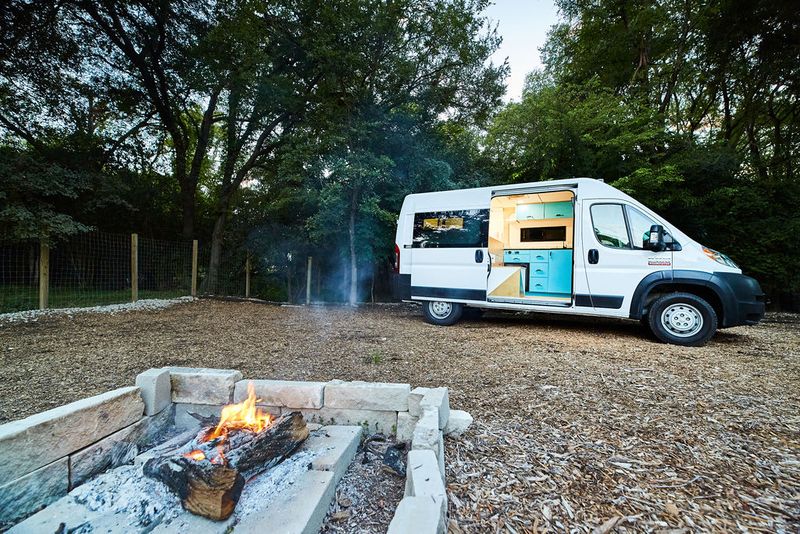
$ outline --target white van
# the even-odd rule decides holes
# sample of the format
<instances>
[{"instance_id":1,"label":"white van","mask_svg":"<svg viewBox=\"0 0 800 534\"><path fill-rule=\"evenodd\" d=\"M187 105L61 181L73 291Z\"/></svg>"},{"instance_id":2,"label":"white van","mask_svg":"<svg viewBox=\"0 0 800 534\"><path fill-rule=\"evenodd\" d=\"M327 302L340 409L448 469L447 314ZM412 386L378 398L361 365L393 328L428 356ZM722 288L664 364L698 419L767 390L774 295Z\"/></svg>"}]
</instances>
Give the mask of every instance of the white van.
<instances>
[{"instance_id":1,"label":"white van","mask_svg":"<svg viewBox=\"0 0 800 534\"><path fill-rule=\"evenodd\" d=\"M435 325L454 325L466 307L639 319L662 341L682 345L703 345L719 328L757 324L765 313L765 297L757 281L745 275L727 256L705 247L626 194L596 179L574 179L407 195L401 208L396 235L393 292L397 299L421 302L426 319Z\"/></svg>"}]
</instances>

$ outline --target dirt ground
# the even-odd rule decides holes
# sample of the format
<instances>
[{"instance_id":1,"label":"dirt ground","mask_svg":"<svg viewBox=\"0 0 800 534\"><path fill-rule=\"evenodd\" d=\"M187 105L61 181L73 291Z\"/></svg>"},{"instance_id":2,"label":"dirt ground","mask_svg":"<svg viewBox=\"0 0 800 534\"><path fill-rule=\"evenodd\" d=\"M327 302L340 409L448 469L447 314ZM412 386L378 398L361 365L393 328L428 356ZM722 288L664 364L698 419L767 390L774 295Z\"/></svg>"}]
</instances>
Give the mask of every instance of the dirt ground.
<instances>
[{"instance_id":1,"label":"dirt ground","mask_svg":"<svg viewBox=\"0 0 800 534\"><path fill-rule=\"evenodd\" d=\"M410 382L413 386L449 386L451 407L468 410L477 421L463 437L446 440L450 532L609 531L703 530L800 531L800 316L772 314L759 326L721 331L705 348L681 348L647 340L637 323L516 315L489 315L448 328L424 324L419 309L412 306L322 307L288 307L238 302L200 301L159 311L46 317L32 323L0 325L0 423L131 383L138 372L150 367L171 365L237 368L247 377L310 380L349 379Z\"/></svg>"}]
</instances>

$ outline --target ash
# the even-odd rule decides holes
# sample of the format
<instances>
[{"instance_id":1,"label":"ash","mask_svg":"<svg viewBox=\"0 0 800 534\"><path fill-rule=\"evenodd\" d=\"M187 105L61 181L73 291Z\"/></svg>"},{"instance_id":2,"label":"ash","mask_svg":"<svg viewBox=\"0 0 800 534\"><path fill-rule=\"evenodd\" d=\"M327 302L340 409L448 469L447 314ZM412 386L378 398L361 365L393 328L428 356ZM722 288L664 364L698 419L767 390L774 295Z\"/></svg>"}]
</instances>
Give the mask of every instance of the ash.
<instances>
[{"instance_id":1,"label":"ash","mask_svg":"<svg viewBox=\"0 0 800 534\"><path fill-rule=\"evenodd\" d=\"M404 494L405 478L392 471L386 464L383 457L387 449L397 446L392 440L370 442L366 448L361 448L343 476L337 487L336 496L329 508L320 534L382 534L386 532L396 509Z\"/></svg>"},{"instance_id":2,"label":"ash","mask_svg":"<svg viewBox=\"0 0 800 534\"><path fill-rule=\"evenodd\" d=\"M260 513L271 500L279 494L287 491L304 473L310 469L310 465L316 454L312 451L302 449L264 473L247 480L241 496L234 513L234 522L238 522L254 513Z\"/></svg>"},{"instance_id":3,"label":"ash","mask_svg":"<svg viewBox=\"0 0 800 534\"><path fill-rule=\"evenodd\" d=\"M147 477L143 474L141 465L126 465L117 468L75 489L70 495L76 503L83 505L87 510L101 515L110 514L124 516L127 524L145 531L160 523L166 522L183 512L179 499L163 484ZM92 527L87 524L82 528L75 530L76 534L93 531Z\"/></svg>"}]
</instances>

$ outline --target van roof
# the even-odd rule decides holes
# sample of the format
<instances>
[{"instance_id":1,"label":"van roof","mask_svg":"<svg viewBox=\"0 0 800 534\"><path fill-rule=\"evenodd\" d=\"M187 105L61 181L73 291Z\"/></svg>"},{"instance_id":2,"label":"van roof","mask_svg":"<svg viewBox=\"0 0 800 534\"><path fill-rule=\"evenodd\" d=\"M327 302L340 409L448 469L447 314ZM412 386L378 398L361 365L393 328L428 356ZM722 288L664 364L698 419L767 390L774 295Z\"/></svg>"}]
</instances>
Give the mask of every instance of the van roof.
<instances>
[{"instance_id":1,"label":"van roof","mask_svg":"<svg viewBox=\"0 0 800 534\"><path fill-rule=\"evenodd\" d=\"M485 198L494 191L519 190L538 188L556 188L560 187L577 189L580 195L598 198L628 196L617 189L597 179L582 177L568 179L509 184L477 188L460 189L409 194L406 198L413 202L428 198L452 196L458 196L475 198L480 197Z\"/></svg>"}]
</instances>

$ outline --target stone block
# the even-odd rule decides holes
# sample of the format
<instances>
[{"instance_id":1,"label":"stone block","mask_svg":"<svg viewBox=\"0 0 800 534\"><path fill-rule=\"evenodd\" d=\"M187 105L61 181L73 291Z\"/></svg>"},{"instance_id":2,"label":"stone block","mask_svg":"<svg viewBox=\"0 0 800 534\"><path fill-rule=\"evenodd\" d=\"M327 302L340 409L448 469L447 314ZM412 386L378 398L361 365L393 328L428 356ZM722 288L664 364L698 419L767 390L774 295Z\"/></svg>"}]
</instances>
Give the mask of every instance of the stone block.
<instances>
[{"instance_id":1,"label":"stone block","mask_svg":"<svg viewBox=\"0 0 800 534\"><path fill-rule=\"evenodd\" d=\"M442 512L444 505L444 501L425 497L406 496L400 501L386 534L441 534L445 532L445 526L442 517Z\"/></svg>"},{"instance_id":2,"label":"stone block","mask_svg":"<svg viewBox=\"0 0 800 534\"><path fill-rule=\"evenodd\" d=\"M448 389L445 387L440 387L436 388L429 388L420 401L420 408L423 412L426 407L438 408L439 418L438 426L440 430L445 428L448 420L450 411Z\"/></svg>"},{"instance_id":3,"label":"stone block","mask_svg":"<svg viewBox=\"0 0 800 534\"><path fill-rule=\"evenodd\" d=\"M246 516L235 526L236 534L290 533L305 534L318 534L328 509L335 495L334 473L327 471L308 470L301 477L283 491L259 512Z\"/></svg>"},{"instance_id":4,"label":"stone block","mask_svg":"<svg viewBox=\"0 0 800 534\"><path fill-rule=\"evenodd\" d=\"M439 447L437 451L437 457L439 470L443 481L446 480L445 463L445 455L444 440L444 436L442 432L440 432L439 437Z\"/></svg>"},{"instance_id":5,"label":"stone block","mask_svg":"<svg viewBox=\"0 0 800 534\"><path fill-rule=\"evenodd\" d=\"M420 406L421 402L423 398L430 388L422 387L417 387L412 390L409 395L408 400L408 410L410 414L415 417L422 417L422 410Z\"/></svg>"},{"instance_id":6,"label":"stone block","mask_svg":"<svg viewBox=\"0 0 800 534\"><path fill-rule=\"evenodd\" d=\"M430 450L437 454L439 449L440 433L438 426L439 418L437 408L426 408L422 416L417 423L413 433L412 442L412 450Z\"/></svg>"},{"instance_id":7,"label":"stone block","mask_svg":"<svg viewBox=\"0 0 800 534\"><path fill-rule=\"evenodd\" d=\"M333 381L326 384L324 395L324 407L329 408L392 411L408 411L408 399L411 389L409 384L364 382L360 381L349 382Z\"/></svg>"},{"instance_id":8,"label":"stone block","mask_svg":"<svg viewBox=\"0 0 800 534\"><path fill-rule=\"evenodd\" d=\"M258 405L281 406L289 408L321 408L323 404L323 394L326 382L312 382L277 380L241 380L235 384L234 401L239 403L246 398L248 394L247 390L249 382L253 384L256 396L260 399Z\"/></svg>"},{"instance_id":9,"label":"stone block","mask_svg":"<svg viewBox=\"0 0 800 534\"><path fill-rule=\"evenodd\" d=\"M451 410L450 413L447 424L444 429L445 434L450 437L458 437L466 431L473 422L473 417L468 412L460 410Z\"/></svg>"},{"instance_id":10,"label":"stone block","mask_svg":"<svg viewBox=\"0 0 800 534\"><path fill-rule=\"evenodd\" d=\"M419 419L420 418L412 416L407 412L398 412L397 432L396 437L398 442L408 442L412 441L414 429Z\"/></svg>"},{"instance_id":11,"label":"stone block","mask_svg":"<svg viewBox=\"0 0 800 534\"><path fill-rule=\"evenodd\" d=\"M172 415L170 410L164 410L155 416L145 417L139 421L69 456L69 468L70 490L82 484L91 478L109 469L131 462L138 454L171 437L170 430L175 428L172 425Z\"/></svg>"},{"instance_id":12,"label":"stone block","mask_svg":"<svg viewBox=\"0 0 800 534\"><path fill-rule=\"evenodd\" d=\"M145 408L144 415L151 416L159 413L171 404L171 393L170 372L166 369L161 369L153 368L139 374L136 378L136 384L140 389Z\"/></svg>"},{"instance_id":13,"label":"stone block","mask_svg":"<svg viewBox=\"0 0 800 534\"><path fill-rule=\"evenodd\" d=\"M171 386L172 402L179 403L222 405L231 403L236 382L242 379L242 373L236 370L197 368L169 367Z\"/></svg>"},{"instance_id":14,"label":"stone block","mask_svg":"<svg viewBox=\"0 0 800 534\"><path fill-rule=\"evenodd\" d=\"M352 461L356 454L362 433L362 428L358 426L324 426L310 434L310 435L303 445L302 449L313 451L317 454L312 461L311 468L316 470L333 472L334 476L334 485L338 483Z\"/></svg>"},{"instance_id":15,"label":"stone block","mask_svg":"<svg viewBox=\"0 0 800 534\"><path fill-rule=\"evenodd\" d=\"M379 432L389 435L395 435L397 427L397 411L358 410L338 409L324 407L320 409L305 409L295 410L284 408L281 412L288 413L295 411L300 411L308 422L317 423L324 425L353 425L360 426L368 435Z\"/></svg>"},{"instance_id":16,"label":"stone block","mask_svg":"<svg viewBox=\"0 0 800 534\"><path fill-rule=\"evenodd\" d=\"M0 480L13 480L62 458L140 420L143 414L144 406L138 387L126 387L81 400L16 421L0 425Z\"/></svg>"},{"instance_id":17,"label":"stone block","mask_svg":"<svg viewBox=\"0 0 800 534\"><path fill-rule=\"evenodd\" d=\"M439 469L437 456L433 451L427 450L412 450L408 452L407 469L407 484L406 495L421 497L427 496L446 499L446 493L444 484Z\"/></svg>"},{"instance_id":18,"label":"stone block","mask_svg":"<svg viewBox=\"0 0 800 534\"><path fill-rule=\"evenodd\" d=\"M68 458L65 457L35 470L22 477L6 482L0 486L0 525L16 521L26 517L34 512L67 494L68 488L69 473Z\"/></svg>"}]
</instances>

